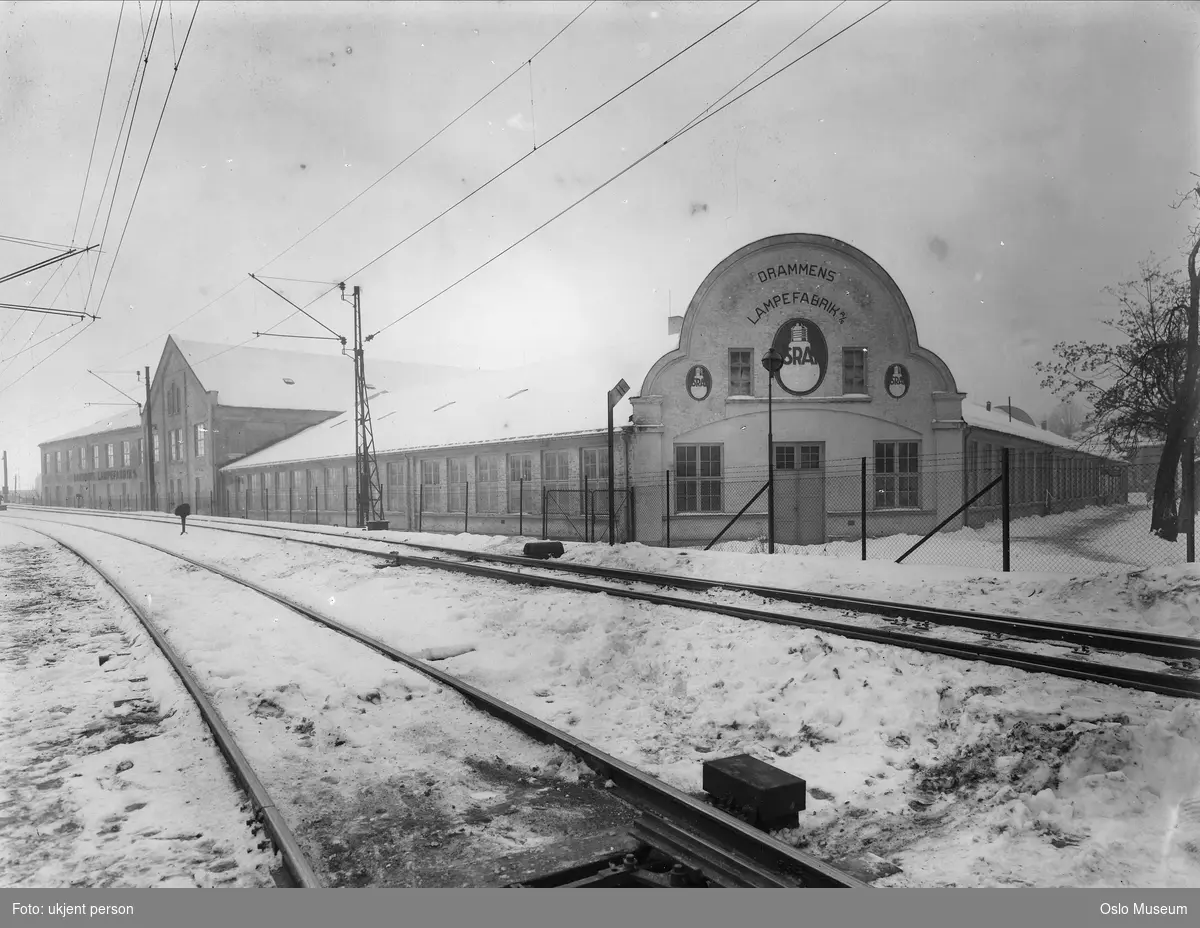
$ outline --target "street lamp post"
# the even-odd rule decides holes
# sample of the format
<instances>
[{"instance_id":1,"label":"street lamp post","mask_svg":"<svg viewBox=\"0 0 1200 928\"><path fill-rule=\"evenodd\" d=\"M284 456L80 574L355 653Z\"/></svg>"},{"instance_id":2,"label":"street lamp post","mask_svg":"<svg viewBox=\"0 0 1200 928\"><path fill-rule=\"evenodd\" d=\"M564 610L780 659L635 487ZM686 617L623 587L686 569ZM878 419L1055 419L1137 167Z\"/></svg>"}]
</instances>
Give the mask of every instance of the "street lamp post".
<instances>
[{"instance_id":1,"label":"street lamp post","mask_svg":"<svg viewBox=\"0 0 1200 928\"><path fill-rule=\"evenodd\" d=\"M775 507L774 502L773 453L773 381L776 375L783 365L783 356L773 347L767 351L762 359L762 364L768 373L768 441L767 445L768 471L768 548L769 554L774 554L775 533L774 528Z\"/></svg>"}]
</instances>

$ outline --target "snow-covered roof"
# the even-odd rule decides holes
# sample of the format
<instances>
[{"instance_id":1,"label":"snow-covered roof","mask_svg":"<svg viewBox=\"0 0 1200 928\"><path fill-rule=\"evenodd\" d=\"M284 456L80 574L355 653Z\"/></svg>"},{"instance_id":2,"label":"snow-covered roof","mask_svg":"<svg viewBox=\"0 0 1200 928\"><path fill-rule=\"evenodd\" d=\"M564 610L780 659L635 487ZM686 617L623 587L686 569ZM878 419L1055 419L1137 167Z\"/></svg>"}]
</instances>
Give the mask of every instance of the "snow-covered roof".
<instances>
[{"instance_id":1,"label":"snow-covered roof","mask_svg":"<svg viewBox=\"0 0 1200 928\"><path fill-rule=\"evenodd\" d=\"M1124 463L1122 459L1111 455L1099 449L1094 442L1076 439L1068 439L1053 432L1024 423L1015 418L1010 419L1007 413L995 408L989 410L982 406L963 400L962 405L962 416L967 425L1038 442L1072 451L1086 453L1109 458L1115 462Z\"/></svg>"},{"instance_id":2,"label":"snow-covered roof","mask_svg":"<svg viewBox=\"0 0 1200 928\"><path fill-rule=\"evenodd\" d=\"M504 371L464 370L453 380L424 381L376 395L370 401L375 453L481 444L605 431L607 427L607 394L621 378L635 384L645 371L636 365L616 360L577 355ZM355 450L354 418L351 410L226 466L227 471L326 458L353 457ZM628 393L614 408L614 427L624 426L632 416Z\"/></svg>"},{"instance_id":3,"label":"snow-covered roof","mask_svg":"<svg viewBox=\"0 0 1200 928\"><path fill-rule=\"evenodd\" d=\"M324 353L280 350L176 339L172 337L205 389L218 392L218 403L227 406L279 409L307 409L339 412L353 408L354 376L352 357L341 354L340 347L331 347ZM375 359L368 348L366 355L367 382L379 389L396 389L423 381L449 379L460 375L460 368Z\"/></svg>"},{"instance_id":4,"label":"snow-covered roof","mask_svg":"<svg viewBox=\"0 0 1200 928\"><path fill-rule=\"evenodd\" d=\"M76 438L80 438L111 431L140 427L142 423L141 413L136 407L132 407L118 414L111 414L107 417L90 425L58 436L42 443L46 444Z\"/></svg>"}]
</instances>

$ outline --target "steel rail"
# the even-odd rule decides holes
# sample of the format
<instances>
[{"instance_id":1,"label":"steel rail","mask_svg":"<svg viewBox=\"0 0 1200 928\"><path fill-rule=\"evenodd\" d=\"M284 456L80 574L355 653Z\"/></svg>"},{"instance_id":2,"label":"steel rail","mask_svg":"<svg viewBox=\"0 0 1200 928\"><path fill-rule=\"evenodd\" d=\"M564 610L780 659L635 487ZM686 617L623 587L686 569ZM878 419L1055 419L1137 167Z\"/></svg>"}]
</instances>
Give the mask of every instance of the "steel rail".
<instances>
[{"instance_id":1,"label":"steel rail","mask_svg":"<svg viewBox=\"0 0 1200 928\"><path fill-rule=\"evenodd\" d=\"M816 617L782 615L769 611L605 586L547 576L498 569L468 562L404 555L325 542L287 538L277 534L201 523L205 528L356 553L392 561L395 565L437 569L517 584L607 594L615 597L749 620L809 628L848 638L890 645L962 659L1004 665L1029 672L1042 673L1190 699L1200 698L1200 679L1049 655L1037 655L983 644L945 641L889 628L871 629ZM544 563L518 559L521 567L540 570ZM921 607L905 607L915 614L921 614ZM1186 658L1191 656L1183 649L1174 653ZM146 518L140 521L166 521ZM617 582L631 582L622 577Z\"/></svg>"},{"instance_id":2,"label":"steel rail","mask_svg":"<svg viewBox=\"0 0 1200 928\"><path fill-rule=\"evenodd\" d=\"M379 540L376 544L391 544L476 561L515 565L522 568L595 577L616 582L638 583L697 592L727 591L809 606L877 615L886 618L964 628L984 633L1122 653L1135 653L1177 661L1200 661L1200 642L1177 636L1120 629L1105 629L1063 622L915 605L833 594L633 570L537 560L519 556L472 551L413 542ZM206 521L194 523L202 527L284 541L280 535L264 531L254 531L241 520L206 517ZM170 517L113 513L89 510L87 514L110 518L128 518L141 521L168 522ZM307 543L377 557L391 557L382 551L314 541ZM298 527L291 523L277 523L282 531L315 536L327 535L339 539L347 536ZM51 511L70 513L78 510L55 508Z\"/></svg>"},{"instance_id":3,"label":"steel rail","mask_svg":"<svg viewBox=\"0 0 1200 928\"><path fill-rule=\"evenodd\" d=\"M89 526L73 526L147 547L217 575L252 590L325 627L338 632L458 692L472 704L542 743L561 746L598 774L606 777L638 807L657 815L719 857L722 848L729 852L729 866L745 868L749 862L774 873L777 885L866 888L870 885L784 843L744 822L636 769L632 766L436 667L301 603L230 572L144 540Z\"/></svg>"},{"instance_id":4,"label":"steel rail","mask_svg":"<svg viewBox=\"0 0 1200 928\"><path fill-rule=\"evenodd\" d=\"M289 874L300 888L318 888L322 885L286 822L218 712L182 660L134 597L93 559L70 544L45 531L22 525L24 529L44 536L79 558L95 571L118 595L135 615L169 663L197 706L236 779L253 804L256 814L269 834Z\"/></svg>"}]
</instances>

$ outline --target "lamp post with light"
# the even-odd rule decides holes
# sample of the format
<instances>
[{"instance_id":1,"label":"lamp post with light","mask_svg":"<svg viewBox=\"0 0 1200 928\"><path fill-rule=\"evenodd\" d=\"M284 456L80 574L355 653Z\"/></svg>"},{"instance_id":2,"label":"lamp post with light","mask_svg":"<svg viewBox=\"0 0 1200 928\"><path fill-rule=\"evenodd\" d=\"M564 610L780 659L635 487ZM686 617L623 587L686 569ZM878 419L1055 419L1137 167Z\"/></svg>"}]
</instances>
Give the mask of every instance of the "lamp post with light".
<instances>
[{"instance_id":1,"label":"lamp post with light","mask_svg":"<svg viewBox=\"0 0 1200 928\"><path fill-rule=\"evenodd\" d=\"M774 501L773 456L773 420L772 416L773 398L772 384L775 377L782 367L784 362L783 355L773 347L767 350L762 359L762 364L768 373L768 518L768 550L770 554L774 554L774 543L775 539L774 520L775 509Z\"/></svg>"}]
</instances>

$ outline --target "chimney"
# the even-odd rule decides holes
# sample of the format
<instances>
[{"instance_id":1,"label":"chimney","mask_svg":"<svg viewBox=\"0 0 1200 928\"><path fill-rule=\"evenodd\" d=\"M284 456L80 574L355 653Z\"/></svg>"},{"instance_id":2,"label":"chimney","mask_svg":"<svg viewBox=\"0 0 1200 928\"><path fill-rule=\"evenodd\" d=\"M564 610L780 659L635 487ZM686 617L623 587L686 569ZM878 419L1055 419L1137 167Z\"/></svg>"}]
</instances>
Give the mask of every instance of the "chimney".
<instances>
[{"instance_id":1,"label":"chimney","mask_svg":"<svg viewBox=\"0 0 1200 928\"><path fill-rule=\"evenodd\" d=\"M986 404L986 410L990 412L992 408L992 404L991 401L987 401Z\"/></svg>"},{"instance_id":2,"label":"chimney","mask_svg":"<svg viewBox=\"0 0 1200 928\"><path fill-rule=\"evenodd\" d=\"M673 315L668 318L668 335L676 335L680 334L684 317Z\"/></svg>"},{"instance_id":3,"label":"chimney","mask_svg":"<svg viewBox=\"0 0 1200 928\"><path fill-rule=\"evenodd\" d=\"M1048 420L1043 419L1040 424L1042 430L1047 430L1048 422Z\"/></svg>"}]
</instances>

